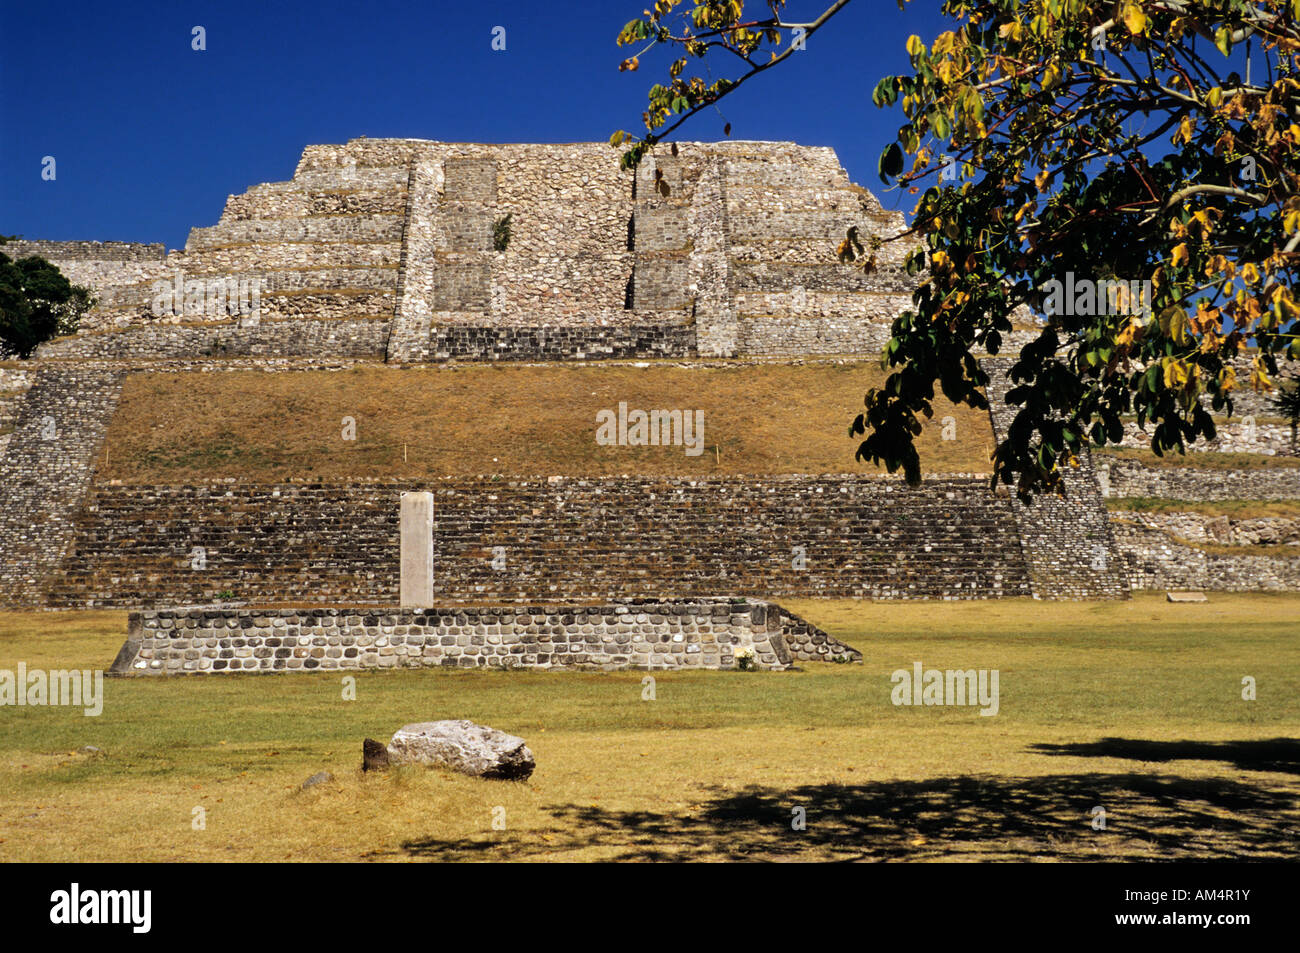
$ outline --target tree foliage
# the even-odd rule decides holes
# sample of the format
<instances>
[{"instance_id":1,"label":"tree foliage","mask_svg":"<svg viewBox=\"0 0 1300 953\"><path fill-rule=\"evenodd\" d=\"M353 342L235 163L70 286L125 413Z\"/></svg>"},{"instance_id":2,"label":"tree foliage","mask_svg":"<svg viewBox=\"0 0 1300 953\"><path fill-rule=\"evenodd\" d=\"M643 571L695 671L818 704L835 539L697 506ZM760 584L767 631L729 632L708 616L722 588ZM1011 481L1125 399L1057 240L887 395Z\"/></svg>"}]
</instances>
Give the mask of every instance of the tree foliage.
<instances>
[{"instance_id":1,"label":"tree foliage","mask_svg":"<svg viewBox=\"0 0 1300 953\"><path fill-rule=\"evenodd\" d=\"M82 317L95 303L95 297L89 289L71 284L56 266L42 258L34 256L15 261L0 251L0 356L29 357L39 344L57 335L75 333Z\"/></svg>"},{"instance_id":2,"label":"tree foliage","mask_svg":"<svg viewBox=\"0 0 1300 953\"><path fill-rule=\"evenodd\" d=\"M912 227L896 239L920 244L906 262L919 281L913 309L897 318L883 360L892 371L883 386L870 392L851 431L864 437L858 453L918 481L921 469L913 443L938 389L953 402L984 407L987 376L976 357L1000 353L1024 308L1036 315L1031 339L1014 358L1008 401L1019 410L994 455L995 479L1014 484L1022 497L1061 487L1061 474L1087 446L1119 442L1128 415L1150 428L1152 450L1160 455L1216 433L1210 409L1231 412L1233 391L1242 386L1269 388L1280 357L1300 358L1294 289L1300 231L1300 0L946 0L941 7L953 26L928 43L914 35L905 44L913 73L880 79L870 97L878 107L900 109L905 121L878 161L881 179L918 195ZM691 14L706 10L710 39L753 63L776 26L743 27L743 4L696 4ZM843 260L875 268L874 243L851 230L838 250ZM666 120L652 90L647 138L633 143L623 159L635 165ZM700 43L654 30L678 3L657 3L647 34L658 42ZM1254 346L1250 382L1238 381L1231 361ZM707 87L699 103L667 101L670 112L709 106ZM1074 300L1060 291L1070 280L1089 293Z\"/></svg>"}]
</instances>

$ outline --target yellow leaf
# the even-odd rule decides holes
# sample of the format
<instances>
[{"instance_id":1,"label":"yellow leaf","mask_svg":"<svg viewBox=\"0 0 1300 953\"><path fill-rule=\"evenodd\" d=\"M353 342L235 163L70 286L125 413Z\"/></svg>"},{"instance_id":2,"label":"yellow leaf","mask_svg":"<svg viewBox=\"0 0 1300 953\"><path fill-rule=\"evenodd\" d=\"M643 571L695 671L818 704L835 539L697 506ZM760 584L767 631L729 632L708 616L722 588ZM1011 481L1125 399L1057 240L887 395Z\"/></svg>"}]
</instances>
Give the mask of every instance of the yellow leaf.
<instances>
[{"instance_id":1,"label":"yellow leaf","mask_svg":"<svg viewBox=\"0 0 1300 953\"><path fill-rule=\"evenodd\" d=\"M1148 25L1148 19L1143 11L1136 4L1130 4L1125 8L1122 16L1125 24L1132 35L1144 35Z\"/></svg>"},{"instance_id":2,"label":"yellow leaf","mask_svg":"<svg viewBox=\"0 0 1300 953\"><path fill-rule=\"evenodd\" d=\"M1116 338L1116 345L1121 347L1128 345L1133 342L1137 334L1142 328L1141 323L1137 320L1131 320L1119 334Z\"/></svg>"},{"instance_id":3,"label":"yellow leaf","mask_svg":"<svg viewBox=\"0 0 1300 953\"><path fill-rule=\"evenodd\" d=\"M1173 249L1172 260L1173 266L1178 266L1189 261L1189 255L1187 247L1185 243L1181 243Z\"/></svg>"},{"instance_id":4,"label":"yellow leaf","mask_svg":"<svg viewBox=\"0 0 1300 953\"><path fill-rule=\"evenodd\" d=\"M1164 367L1164 382L1166 387L1172 389L1179 388L1185 385L1188 379L1187 371L1181 360L1167 358Z\"/></svg>"}]
</instances>

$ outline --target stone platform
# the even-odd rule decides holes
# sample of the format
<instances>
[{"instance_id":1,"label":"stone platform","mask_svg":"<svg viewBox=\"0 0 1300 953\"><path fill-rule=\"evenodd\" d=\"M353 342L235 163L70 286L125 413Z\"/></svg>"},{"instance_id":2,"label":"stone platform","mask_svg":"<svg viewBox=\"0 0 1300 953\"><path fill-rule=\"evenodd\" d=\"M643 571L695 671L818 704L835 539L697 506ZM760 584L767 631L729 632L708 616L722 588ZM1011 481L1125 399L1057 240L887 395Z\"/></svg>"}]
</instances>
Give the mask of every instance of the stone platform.
<instances>
[{"instance_id":1,"label":"stone platform","mask_svg":"<svg viewBox=\"0 0 1300 953\"><path fill-rule=\"evenodd\" d=\"M264 608L197 607L131 612L127 639L109 672L121 676L298 671L361 670L422 667L626 670L736 669L738 649L752 649L754 668L785 670L802 661L861 661L861 654L774 603L734 598L687 600L631 600L612 605L524 607L518 606L399 609L394 607Z\"/></svg>"}]
</instances>

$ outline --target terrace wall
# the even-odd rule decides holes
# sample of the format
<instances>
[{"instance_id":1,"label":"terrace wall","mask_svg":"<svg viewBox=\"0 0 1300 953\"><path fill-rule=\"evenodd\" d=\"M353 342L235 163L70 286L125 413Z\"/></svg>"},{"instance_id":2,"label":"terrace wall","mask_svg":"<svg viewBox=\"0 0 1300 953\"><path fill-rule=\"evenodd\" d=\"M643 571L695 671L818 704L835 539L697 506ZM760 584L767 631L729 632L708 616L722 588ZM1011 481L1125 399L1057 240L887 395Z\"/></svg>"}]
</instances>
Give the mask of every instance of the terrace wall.
<instances>
[{"instance_id":1,"label":"terrace wall","mask_svg":"<svg viewBox=\"0 0 1300 953\"><path fill-rule=\"evenodd\" d=\"M772 603L714 599L706 600L639 601L605 606L428 609L348 608L286 610L209 608L144 611L130 615L128 637L111 671L118 675L151 675L349 670L421 667L640 670L723 669L736 667L736 649L753 649L756 668L784 670L799 660L861 661L861 654Z\"/></svg>"},{"instance_id":2,"label":"terrace wall","mask_svg":"<svg viewBox=\"0 0 1300 953\"><path fill-rule=\"evenodd\" d=\"M207 603L229 598L264 604L396 603L399 578L397 516L401 491L430 489L435 495L436 591L445 602L472 604L557 602L756 593L784 596L968 599L1031 594L1028 573L1007 500L990 495L983 477L935 478L914 489L891 478L833 477L738 478L699 480L634 477L623 479L447 479L431 486L389 481L343 485L222 483L171 487L96 485L77 521L76 537L46 600L52 606L142 606Z\"/></svg>"}]
</instances>

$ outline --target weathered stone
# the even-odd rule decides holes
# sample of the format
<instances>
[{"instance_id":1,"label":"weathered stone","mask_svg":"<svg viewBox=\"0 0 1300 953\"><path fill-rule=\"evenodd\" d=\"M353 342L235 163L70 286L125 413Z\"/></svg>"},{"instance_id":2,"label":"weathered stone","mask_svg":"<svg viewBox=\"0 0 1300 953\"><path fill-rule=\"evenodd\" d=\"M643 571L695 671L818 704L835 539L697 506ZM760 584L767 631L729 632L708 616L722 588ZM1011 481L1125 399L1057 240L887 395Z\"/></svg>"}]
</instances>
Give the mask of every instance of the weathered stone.
<instances>
[{"instance_id":1,"label":"weathered stone","mask_svg":"<svg viewBox=\"0 0 1300 953\"><path fill-rule=\"evenodd\" d=\"M394 735L388 747L389 762L393 764L414 763L446 767L473 776L492 779L525 780L534 772L535 762L523 739L465 720L445 720L406 725Z\"/></svg>"},{"instance_id":2,"label":"weathered stone","mask_svg":"<svg viewBox=\"0 0 1300 953\"><path fill-rule=\"evenodd\" d=\"M388 768L390 763L388 749L383 743L368 738L363 740L363 760L362 771L382 770Z\"/></svg>"},{"instance_id":3,"label":"weathered stone","mask_svg":"<svg viewBox=\"0 0 1300 953\"><path fill-rule=\"evenodd\" d=\"M303 790L325 783L333 781L335 777L329 772L323 771L315 774L304 781L301 786Z\"/></svg>"}]
</instances>

